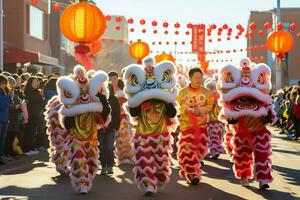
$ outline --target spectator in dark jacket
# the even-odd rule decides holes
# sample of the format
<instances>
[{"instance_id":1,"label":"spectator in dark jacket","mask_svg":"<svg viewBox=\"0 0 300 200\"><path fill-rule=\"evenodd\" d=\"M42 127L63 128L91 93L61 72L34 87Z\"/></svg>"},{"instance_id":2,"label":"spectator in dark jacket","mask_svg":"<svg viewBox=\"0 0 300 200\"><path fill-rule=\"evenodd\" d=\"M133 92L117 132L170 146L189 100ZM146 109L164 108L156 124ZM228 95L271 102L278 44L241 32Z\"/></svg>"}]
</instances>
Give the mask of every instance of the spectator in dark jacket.
<instances>
[{"instance_id":1,"label":"spectator in dark jacket","mask_svg":"<svg viewBox=\"0 0 300 200\"><path fill-rule=\"evenodd\" d=\"M101 173L102 175L109 174L113 174L114 154L114 148L115 134L118 129L119 129L120 123L120 105L118 99L114 96L114 92L113 87L110 83L108 86L109 92L109 96L108 101L111 108L111 121L108 126L108 127L104 129L100 129L98 132L98 136L100 144L100 160L102 168Z\"/></svg>"},{"instance_id":2,"label":"spectator in dark jacket","mask_svg":"<svg viewBox=\"0 0 300 200\"><path fill-rule=\"evenodd\" d=\"M40 124L41 119L43 118L42 114L43 106L43 98L39 89L38 88L38 81L36 77L33 76L28 79L24 90L24 94L27 102L27 106L29 119L28 120L27 129L24 136L24 145L23 149L24 149L26 155L33 155L38 153L38 151L35 151L35 147L34 143L37 135L37 129Z\"/></svg>"},{"instance_id":3,"label":"spectator in dark jacket","mask_svg":"<svg viewBox=\"0 0 300 200\"><path fill-rule=\"evenodd\" d=\"M45 85L44 90L44 94L46 103L54 96L58 94L57 91L56 86L57 78L55 77L51 77L47 82Z\"/></svg>"},{"instance_id":4,"label":"spectator in dark jacket","mask_svg":"<svg viewBox=\"0 0 300 200\"><path fill-rule=\"evenodd\" d=\"M8 81L6 77L2 75L0 75L0 164L5 164L5 163L2 158L4 151L5 144L7 132L9 117L9 106L12 102L12 98L11 95L7 94L9 92L7 89L7 85Z\"/></svg>"},{"instance_id":5,"label":"spectator in dark jacket","mask_svg":"<svg viewBox=\"0 0 300 200\"><path fill-rule=\"evenodd\" d=\"M14 78L12 77L8 77L10 88L14 93L13 97L12 102L9 107L9 122L6 142L5 153L11 156L17 156L18 153L13 151L13 142L16 137L20 140L22 134L20 130L20 123L22 123L19 119L22 112L22 100L19 98L17 89L16 88L16 82Z\"/></svg>"}]
</instances>

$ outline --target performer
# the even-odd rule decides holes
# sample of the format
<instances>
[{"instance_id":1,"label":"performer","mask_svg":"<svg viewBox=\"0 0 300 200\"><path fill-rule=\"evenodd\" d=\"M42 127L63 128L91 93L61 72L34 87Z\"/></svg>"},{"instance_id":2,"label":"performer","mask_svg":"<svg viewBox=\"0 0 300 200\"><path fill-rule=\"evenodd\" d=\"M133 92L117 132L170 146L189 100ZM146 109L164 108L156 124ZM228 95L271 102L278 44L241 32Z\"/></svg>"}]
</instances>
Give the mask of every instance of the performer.
<instances>
[{"instance_id":1,"label":"performer","mask_svg":"<svg viewBox=\"0 0 300 200\"><path fill-rule=\"evenodd\" d=\"M212 110L214 100L211 92L206 89L202 86L202 71L198 68L193 68L189 71L190 85L180 91L177 100L180 106L180 115L179 119L180 123L180 129L181 133L179 139L178 146L179 150L178 155L177 153L180 169L180 176L185 177L190 184L195 185L199 183L201 176L200 163L207 154L209 152L208 147L208 143L207 126L209 118L209 114Z\"/></svg>"},{"instance_id":2,"label":"performer","mask_svg":"<svg viewBox=\"0 0 300 200\"><path fill-rule=\"evenodd\" d=\"M219 103L222 108L219 117L220 120L226 121L230 124L235 124L234 132L232 140L231 139L233 145L232 154L233 168L236 178L241 179L241 186L249 186L249 181L253 176L253 163L254 165L254 176L259 183L259 188L264 189L268 188L269 184L272 180L271 169L271 146L270 142L271 138L271 133L266 129L266 124L275 120L276 118L271 98L268 93L271 87L270 76L270 70L268 66L264 64L254 64L247 58L242 60L239 67L228 65L222 68L220 72L220 78L218 85L221 95Z\"/></svg>"},{"instance_id":3,"label":"performer","mask_svg":"<svg viewBox=\"0 0 300 200\"><path fill-rule=\"evenodd\" d=\"M124 83L120 78L119 80L118 73L113 71L108 73L108 74L110 81L113 86L115 94L119 101L121 113L121 118L120 127L116 134L116 141L115 143L116 155L118 159L118 163L121 164L132 164L132 159L133 147L132 142L133 138L133 134L130 122L130 117L128 113L126 113L123 107L127 100L125 96L125 94L123 90L124 88Z\"/></svg>"},{"instance_id":4,"label":"performer","mask_svg":"<svg viewBox=\"0 0 300 200\"><path fill-rule=\"evenodd\" d=\"M149 196L156 192L158 184L163 186L169 181L169 177L171 172L169 159L171 147L171 131L176 128L176 124L169 119L176 117L175 101L177 96L176 81L176 69L173 63L168 61L164 61L155 65L153 57L148 57L143 60L143 66L134 64L127 67L125 72L123 80L126 80L125 89L128 95L128 102L127 102L131 116L136 118L137 122L134 139L134 153L133 160L135 165L134 170L136 183L146 196Z\"/></svg>"},{"instance_id":5,"label":"performer","mask_svg":"<svg viewBox=\"0 0 300 200\"><path fill-rule=\"evenodd\" d=\"M49 141L49 146L48 151L50 159L50 162L52 162L56 165L56 169L60 174L64 175L68 175L69 173L69 169L70 165L69 161L70 157L69 145L68 143L70 140L70 132L62 127L62 126L59 119L59 115L58 111L59 111L62 105L59 100L58 96L56 95L49 100L46 106L46 111L44 114L46 119L47 133Z\"/></svg>"},{"instance_id":6,"label":"performer","mask_svg":"<svg viewBox=\"0 0 300 200\"><path fill-rule=\"evenodd\" d=\"M218 120L218 116L221 108L219 107L217 103L219 98L219 94L216 89L216 82L218 79L216 75L214 75L213 79L206 79L205 84L204 82L205 88L206 88L212 92L214 99L214 103L212 112L210 114L210 118L208 126L209 146L210 153L210 157L214 159L217 159L221 153L222 154L224 152L223 139L225 130L224 125L221 121Z\"/></svg>"},{"instance_id":7,"label":"performer","mask_svg":"<svg viewBox=\"0 0 300 200\"><path fill-rule=\"evenodd\" d=\"M99 143L97 137L97 129L104 127L107 121L110 110L106 97L107 91L106 82L108 78L104 72L100 71L87 74L85 70L82 66L77 65L74 69L74 74L72 75L59 78L57 84L60 102L63 104L59 111L62 123L66 129L70 131L71 139L69 142L70 146L70 176L72 185L75 189L76 192L85 194L90 190L99 165L98 161L99 155L99 151L98 147Z\"/></svg>"}]
</instances>

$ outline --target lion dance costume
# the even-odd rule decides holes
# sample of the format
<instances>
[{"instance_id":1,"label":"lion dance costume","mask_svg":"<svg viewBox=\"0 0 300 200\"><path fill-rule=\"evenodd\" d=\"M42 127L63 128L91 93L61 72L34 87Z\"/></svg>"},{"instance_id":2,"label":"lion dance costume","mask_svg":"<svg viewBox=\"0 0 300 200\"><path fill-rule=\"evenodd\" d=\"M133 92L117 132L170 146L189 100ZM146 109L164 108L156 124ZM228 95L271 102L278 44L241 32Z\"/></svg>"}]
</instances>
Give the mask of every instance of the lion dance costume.
<instances>
[{"instance_id":1,"label":"lion dance costume","mask_svg":"<svg viewBox=\"0 0 300 200\"><path fill-rule=\"evenodd\" d=\"M224 124L220 121L218 120L218 116L221 109L219 105L217 104L219 97L219 95L216 89L216 83L218 79L217 75L215 74L212 79L210 78L206 80L204 84L206 89L207 88L212 92L214 99L215 104L213 105L213 109L211 113L210 114L210 118L208 126L209 146L210 153L210 157L216 159L218 158L220 154L224 153L223 139L225 130Z\"/></svg>"},{"instance_id":2,"label":"lion dance costume","mask_svg":"<svg viewBox=\"0 0 300 200\"><path fill-rule=\"evenodd\" d=\"M99 154L97 134L98 128L104 127L110 111L106 98L102 97L107 93L106 82L108 78L106 74L102 71L87 73L83 67L78 65L74 69L74 74L69 76L65 76L58 79L57 84L59 100L63 104L59 111L61 123L70 133L70 139L68 143L70 150L70 177L72 186L74 187L76 192L82 193L86 193L91 189L92 183L97 171Z\"/></svg>"},{"instance_id":3,"label":"lion dance costume","mask_svg":"<svg viewBox=\"0 0 300 200\"><path fill-rule=\"evenodd\" d=\"M210 91L201 86L200 88L193 88L189 85L181 90L178 95L177 100L180 105L180 115L179 119L180 125L180 132L178 144L178 151L177 155L180 168L180 176L186 178L188 182L194 185L198 184L201 178L202 171L200 170L201 165L200 163L209 152L208 145L209 140L207 130L207 125L209 121L209 114L212 110L213 105L214 101L213 97ZM194 114L197 110L201 110L201 114L198 115Z\"/></svg>"},{"instance_id":4,"label":"lion dance costume","mask_svg":"<svg viewBox=\"0 0 300 200\"><path fill-rule=\"evenodd\" d=\"M233 168L236 178L241 179L241 183L244 187L249 185L249 179L253 177L253 164L254 166L254 175L261 189L269 188L268 184L272 181L271 170L271 143L270 145L271 134L266 128L266 124L275 120L276 116L274 112L274 108L271 97L268 94L271 87L270 78L270 70L268 66L262 63L258 64L251 63L249 59L243 59L241 62L239 67L228 65L222 68L220 72L220 79L217 87L220 91L221 95L219 103L222 108L219 117L220 120L226 121L230 124L235 124L233 129L234 131L231 141L232 145L232 156Z\"/></svg>"},{"instance_id":5,"label":"lion dance costume","mask_svg":"<svg viewBox=\"0 0 300 200\"><path fill-rule=\"evenodd\" d=\"M157 191L158 184L164 185L169 181L169 177L171 172L169 159L171 147L171 137L170 133L176 129L176 123L172 122L176 114L175 104L177 95L176 82L176 69L173 63L168 61L160 62L155 67L154 58L148 57L143 60L144 66L134 64L127 67L122 80L126 80L125 85L125 90L128 95L128 105L131 116L136 118L137 124L134 139L134 151L133 160L135 165L133 170L135 174L135 181L138 185L145 195L151 195Z\"/></svg>"},{"instance_id":6,"label":"lion dance costume","mask_svg":"<svg viewBox=\"0 0 300 200\"><path fill-rule=\"evenodd\" d=\"M68 175L69 173L69 151L69 147L68 143L70 139L70 132L62 127L59 119L59 115L58 111L59 111L62 105L60 101L59 100L58 96L53 96L48 102L46 106L46 111L44 114L46 119L47 133L49 141L49 146L48 150L51 163L52 161L56 166L56 170L60 173L64 175Z\"/></svg>"},{"instance_id":7,"label":"lion dance costume","mask_svg":"<svg viewBox=\"0 0 300 200\"><path fill-rule=\"evenodd\" d=\"M116 93L116 97L118 98L120 104L121 110L121 118L120 127L116 134L116 141L115 145L116 149L116 155L118 159L119 164L132 164L132 160L133 146L132 144L133 134L131 127L130 121L130 117L123 107L127 100L123 91L123 90L119 89Z\"/></svg>"}]
</instances>

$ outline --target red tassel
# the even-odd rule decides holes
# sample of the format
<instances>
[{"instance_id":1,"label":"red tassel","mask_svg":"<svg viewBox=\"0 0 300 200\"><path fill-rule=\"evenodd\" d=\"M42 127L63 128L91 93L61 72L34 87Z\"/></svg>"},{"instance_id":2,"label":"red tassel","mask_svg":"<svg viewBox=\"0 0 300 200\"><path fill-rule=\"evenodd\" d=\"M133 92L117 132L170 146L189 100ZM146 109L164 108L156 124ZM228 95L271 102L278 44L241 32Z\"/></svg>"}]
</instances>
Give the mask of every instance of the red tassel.
<instances>
[{"instance_id":1,"label":"red tassel","mask_svg":"<svg viewBox=\"0 0 300 200\"><path fill-rule=\"evenodd\" d=\"M285 57L283 53L278 53L276 56L277 58L283 60Z\"/></svg>"},{"instance_id":2,"label":"red tassel","mask_svg":"<svg viewBox=\"0 0 300 200\"><path fill-rule=\"evenodd\" d=\"M81 44L75 47L75 52L81 54L86 54L90 52L90 47L85 45L81 45Z\"/></svg>"}]
</instances>

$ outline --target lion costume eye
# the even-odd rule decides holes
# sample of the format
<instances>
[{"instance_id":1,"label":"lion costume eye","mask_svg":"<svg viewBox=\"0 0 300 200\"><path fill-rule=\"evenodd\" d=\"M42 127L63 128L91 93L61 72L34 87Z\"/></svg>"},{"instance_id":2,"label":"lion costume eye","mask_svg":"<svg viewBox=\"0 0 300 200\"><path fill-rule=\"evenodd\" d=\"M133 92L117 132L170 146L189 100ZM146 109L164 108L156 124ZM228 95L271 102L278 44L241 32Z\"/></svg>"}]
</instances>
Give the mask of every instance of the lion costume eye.
<instances>
[{"instance_id":1,"label":"lion costume eye","mask_svg":"<svg viewBox=\"0 0 300 200\"><path fill-rule=\"evenodd\" d=\"M258 76L257 81L258 83L263 84L265 83L265 78L264 73L262 73Z\"/></svg>"},{"instance_id":2,"label":"lion costume eye","mask_svg":"<svg viewBox=\"0 0 300 200\"><path fill-rule=\"evenodd\" d=\"M130 77L130 82L131 86L137 86L138 84L138 80L136 75L135 74L131 74Z\"/></svg>"},{"instance_id":3,"label":"lion costume eye","mask_svg":"<svg viewBox=\"0 0 300 200\"><path fill-rule=\"evenodd\" d=\"M162 82L170 82L170 71L168 70L163 73Z\"/></svg>"},{"instance_id":4,"label":"lion costume eye","mask_svg":"<svg viewBox=\"0 0 300 200\"><path fill-rule=\"evenodd\" d=\"M231 72L227 73L225 81L227 82L225 83L233 83L234 81L234 79L231 73L229 73Z\"/></svg>"},{"instance_id":5,"label":"lion costume eye","mask_svg":"<svg viewBox=\"0 0 300 200\"><path fill-rule=\"evenodd\" d=\"M67 98L72 98L72 94L68 91L64 90L64 96Z\"/></svg>"}]
</instances>

